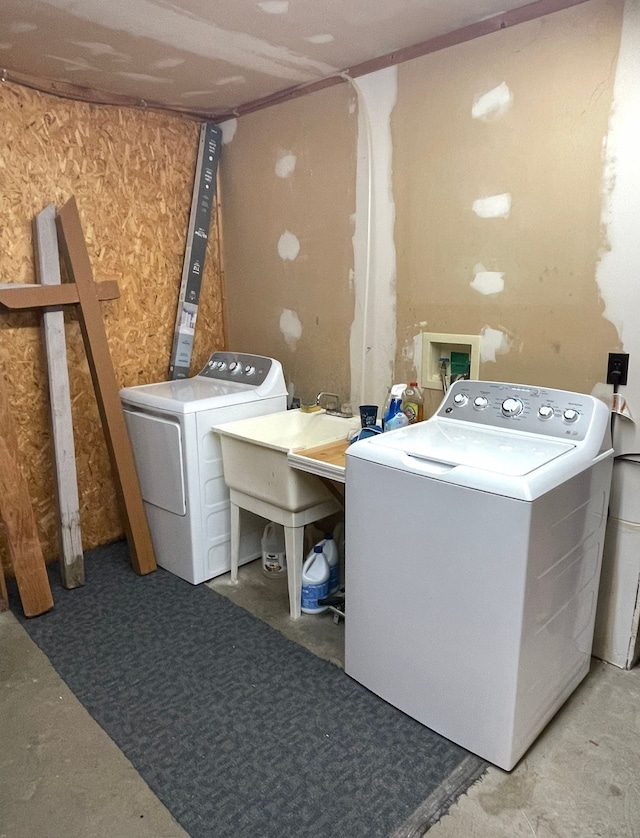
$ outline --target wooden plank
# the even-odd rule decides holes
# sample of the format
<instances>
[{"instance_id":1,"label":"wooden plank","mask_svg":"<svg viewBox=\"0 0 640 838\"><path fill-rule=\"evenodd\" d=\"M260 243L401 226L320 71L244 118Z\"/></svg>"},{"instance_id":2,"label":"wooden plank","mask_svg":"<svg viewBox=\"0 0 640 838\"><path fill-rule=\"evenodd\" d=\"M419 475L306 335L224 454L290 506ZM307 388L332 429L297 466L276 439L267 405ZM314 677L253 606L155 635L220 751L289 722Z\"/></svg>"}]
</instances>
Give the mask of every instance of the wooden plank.
<instances>
[{"instance_id":1,"label":"wooden plank","mask_svg":"<svg viewBox=\"0 0 640 838\"><path fill-rule=\"evenodd\" d=\"M65 336L64 315L61 307L43 309L43 325L48 371L55 478L56 508L61 579L64 587L70 589L83 585L85 580L81 532L74 438ZM36 273L42 285L60 285L61 281L55 220L55 207L52 202L34 218L34 245L36 260Z\"/></svg>"},{"instance_id":2,"label":"wooden plank","mask_svg":"<svg viewBox=\"0 0 640 838\"><path fill-rule=\"evenodd\" d=\"M156 569L156 563L142 499L131 446L119 396L119 392L90 263L75 199L71 198L59 211L56 220L59 236L59 243L69 276L77 287L79 302L78 313L88 361L121 507L125 532L129 545L133 569L142 576Z\"/></svg>"},{"instance_id":3,"label":"wooden plank","mask_svg":"<svg viewBox=\"0 0 640 838\"><path fill-rule=\"evenodd\" d=\"M296 450L296 454L336 466L345 468L345 452L349 445L347 441L342 440L325 444L311 448Z\"/></svg>"},{"instance_id":4,"label":"wooden plank","mask_svg":"<svg viewBox=\"0 0 640 838\"><path fill-rule=\"evenodd\" d=\"M9 309L27 309L40 308L44 306L56 306L80 303L76 286L68 283L60 285L44 287L38 284L2 283L0 287L0 305ZM115 299L120 296L117 282L113 280L107 280L96 284L96 292L98 300L103 301Z\"/></svg>"},{"instance_id":5,"label":"wooden plank","mask_svg":"<svg viewBox=\"0 0 640 838\"><path fill-rule=\"evenodd\" d=\"M29 617L44 613L53 607L53 600L27 485L20 469L17 440L6 393L6 378L0 374L0 516L6 534L8 550L25 615Z\"/></svg>"}]
</instances>

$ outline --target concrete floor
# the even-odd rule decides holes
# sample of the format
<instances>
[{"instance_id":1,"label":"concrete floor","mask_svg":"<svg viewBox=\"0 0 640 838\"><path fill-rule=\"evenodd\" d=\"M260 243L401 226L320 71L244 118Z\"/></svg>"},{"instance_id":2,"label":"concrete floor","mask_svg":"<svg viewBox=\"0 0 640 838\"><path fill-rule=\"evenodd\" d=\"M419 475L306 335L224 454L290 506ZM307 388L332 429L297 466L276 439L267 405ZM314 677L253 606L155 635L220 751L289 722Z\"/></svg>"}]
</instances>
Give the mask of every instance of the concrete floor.
<instances>
[{"instance_id":1,"label":"concrete floor","mask_svg":"<svg viewBox=\"0 0 640 838\"><path fill-rule=\"evenodd\" d=\"M80 705L12 614L0 614L0 838L183 838L185 834L121 752ZM493 767L452 808L449 814L429 831L429 838L511 838L528 835L537 838L640 838L640 668L626 672L595 660L590 674L515 769L510 774ZM258 562L240 569L240 585L234 586L224 576L209 585L250 610L292 639L340 666L345 624L334 624L331 615L305 616L294 624L287 617L286 580L264 579Z\"/></svg>"}]
</instances>

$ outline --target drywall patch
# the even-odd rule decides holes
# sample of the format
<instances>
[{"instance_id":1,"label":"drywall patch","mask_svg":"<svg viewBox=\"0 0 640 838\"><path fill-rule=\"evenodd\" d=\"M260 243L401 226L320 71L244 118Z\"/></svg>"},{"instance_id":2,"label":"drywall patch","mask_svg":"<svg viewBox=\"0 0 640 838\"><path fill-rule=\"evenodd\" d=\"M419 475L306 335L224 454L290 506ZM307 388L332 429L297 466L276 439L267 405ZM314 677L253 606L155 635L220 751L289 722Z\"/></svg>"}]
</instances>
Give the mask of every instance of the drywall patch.
<instances>
[{"instance_id":1,"label":"drywall patch","mask_svg":"<svg viewBox=\"0 0 640 838\"><path fill-rule=\"evenodd\" d=\"M486 295L490 295L502 292L504 289L504 272L492 271L487 271L481 263L474 266L474 278L470 284L472 288L481 294Z\"/></svg>"},{"instance_id":2,"label":"drywall patch","mask_svg":"<svg viewBox=\"0 0 640 838\"><path fill-rule=\"evenodd\" d=\"M117 75L125 77L135 81L165 84L173 84L173 79L140 73L122 71L118 71Z\"/></svg>"},{"instance_id":3,"label":"drywall patch","mask_svg":"<svg viewBox=\"0 0 640 838\"><path fill-rule=\"evenodd\" d=\"M288 0L263 0L263 2L259 2L258 5L266 14L284 14L288 12L289 4Z\"/></svg>"},{"instance_id":4,"label":"drywall patch","mask_svg":"<svg viewBox=\"0 0 640 838\"><path fill-rule=\"evenodd\" d=\"M298 256L300 249L300 244L298 239L294 234L287 230L284 231L278 242L278 252L281 258L286 261L294 261Z\"/></svg>"},{"instance_id":5,"label":"drywall patch","mask_svg":"<svg viewBox=\"0 0 640 838\"><path fill-rule=\"evenodd\" d=\"M511 348L511 340L504 332L494 329L489 326L482 327L480 335L480 358L481 362L496 362L496 355L507 354Z\"/></svg>"},{"instance_id":6,"label":"drywall patch","mask_svg":"<svg viewBox=\"0 0 640 838\"><path fill-rule=\"evenodd\" d=\"M416 372L415 377L418 381L422 381L422 365L423 343L423 334L425 323L418 325L418 331L410 341L405 342L401 352L402 358L410 362L414 367Z\"/></svg>"},{"instance_id":7,"label":"drywall patch","mask_svg":"<svg viewBox=\"0 0 640 838\"><path fill-rule=\"evenodd\" d=\"M215 86L224 86L232 84L242 84L246 83L246 78L241 75L234 75L232 76L224 77L219 79L215 81Z\"/></svg>"},{"instance_id":8,"label":"drywall patch","mask_svg":"<svg viewBox=\"0 0 640 838\"><path fill-rule=\"evenodd\" d=\"M297 159L291 152L280 152L275 167L275 173L278 177L286 179L292 176L295 170Z\"/></svg>"},{"instance_id":9,"label":"drywall patch","mask_svg":"<svg viewBox=\"0 0 640 838\"><path fill-rule=\"evenodd\" d=\"M324 34L319 34L311 36L305 38L306 41L313 44L324 44L333 42L335 39L333 35L328 33Z\"/></svg>"},{"instance_id":10,"label":"drywall patch","mask_svg":"<svg viewBox=\"0 0 640 838\"><path fill-rule=\"evenodd\" d=\"M472 110L472 117L476 119L481 119L487 121L501 117L509 108L513 100L513 96L505 81L498 86L487 92L475 98Z\"/></svg>"},{"instance_id":11,"label":"drywall patch","mask_svg":"<svg viewBox=\"0 0 640 838\"><path fill-rule=\"evenodd\" d=\"M11 34L22 34L34 31L38 28L35 24L27 22L21 22L17 21L10 24L8 29Z\"/></svg>"},{"instance_id":12,"label":"drywall patch","mask_svg":"<svg viewBox=\"0 0 640 838\"><path fill-rule=\"evenodd\" d=\"M111 45L100 42L72 41L73 45L78 46L88 51L93 56L109 56L120 61L129 61L132 59L128 56L115 50Z\"/></svg>"},{"instance_id":13,"label":"drywall patch","mask_svg":"<svg viewBox=\"0 0 640 838\"><path fill-rule=\"evenodd\" d=\"M279 322L280 331L288 347L295 351L298 342L302 334L302 325L296 312L288 309L284 309L281 314Z\"/></svg>"},{"instance_id":14,"label":"drywall patch","mask_svg":"<svg viewBox=\"0 0 640 838\"><path fill-rule=\"evenodd\" d=\"M204 96L205 95L209 95L213 92L210 90L198 90L194 91L186 91L179 94L180 98L186 99Z\"/></svg>"},{"instance_id":15,"label":"drywall patch","mask_svg":"<svg viewBox=\"0 0 640 838\"><path fill-rule=\"evenodd\" d=\"M47 54L46 57L56 61L59 61L63 64L65 72L73 72L77 70L88 71L95 69L86 59L80 58L74 60L69 58Z\"/></svg>"},{"instance_id":16,"label":"drywall patch","mask_svg":"<svg viewBox=\"0 0 640 838\"><path fill-rule=\"evenodd\" d=\"M356 220L353 238L355 282L355 313L350 335L351 403L375 403L385 391L392 376L397 341L396 332L396 255L394 235L395 215L392 170L393 151L391 129L391 116L397 100L398 70L396 65L358 78L353 84L358 94L358 130L356 186ZM369 138L372 158L369 170ZM370 184L372 205L370 214L369 201Z\"/></svg>"},{"instance_id":17,"label":"drywall patch","mask_svg":"<svg viewBox=\"0 0 640 838\"><path fill-rule=\"evenodd\" d=\"M234 118L221 123L220 126L222 130L222 141L223 145L229 144L233 139L236 133L238 124L238 120Z\"/></svg>"},{"instance_id":18,"label":"drywall patch","mask_svg":"<svg viewBox=\"0 0 640 838\"><path fill-rule=\"evenodd\" d=\"M185 63L185 59L180 57L168 57L163 59L153 62L151 66L155 69L170 69L175 68Z\"/></svg>"},{"instance_id":19,"label":"drywall patch","mask_svg":"<svg viewBox=\"0 0 640 838\"><path fill-rule=\"evenodd\" d=\"M511 193L503 193L497 195L489 196L475 200L472 206L473 211L478 217L485 218L508 218L511 208Z\"/></svg>"}]
</instances>

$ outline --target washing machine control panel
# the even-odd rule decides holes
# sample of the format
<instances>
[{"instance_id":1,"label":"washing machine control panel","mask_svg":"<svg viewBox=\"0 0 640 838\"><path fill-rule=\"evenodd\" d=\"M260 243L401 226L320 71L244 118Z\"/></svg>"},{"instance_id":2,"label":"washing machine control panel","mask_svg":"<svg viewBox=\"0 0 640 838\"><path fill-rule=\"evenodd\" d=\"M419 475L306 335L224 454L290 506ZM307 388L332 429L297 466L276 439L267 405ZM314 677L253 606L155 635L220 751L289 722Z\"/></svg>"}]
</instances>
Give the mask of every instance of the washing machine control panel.
<instances>
[{"instance_id":1,"label":"washing machine control panel","mask_svg":"<svg viewBox=\"0 0 640 838\"><path fill-rule=\"evenodd\" d=\"M549 388L504 383L460 380L454 383L450 388L437 412L439 417L464 421L502 429L507 428L559 438L578 441L585 438L594 412L594 402L591 396Z\"/></svg>"},{"instance_id":2,"label":"washing machine control panel","mask_svg":"<svg viewBox=\"0 0 640 838\"><path fill-rule=\"evenodd\" d=\"M272 366L272 360L266 357L254 355L219 351L212 354L204 368L197 374L206 378L224 381L233 381L258 386L264 382Z\"/></svg>"}]
</instances>

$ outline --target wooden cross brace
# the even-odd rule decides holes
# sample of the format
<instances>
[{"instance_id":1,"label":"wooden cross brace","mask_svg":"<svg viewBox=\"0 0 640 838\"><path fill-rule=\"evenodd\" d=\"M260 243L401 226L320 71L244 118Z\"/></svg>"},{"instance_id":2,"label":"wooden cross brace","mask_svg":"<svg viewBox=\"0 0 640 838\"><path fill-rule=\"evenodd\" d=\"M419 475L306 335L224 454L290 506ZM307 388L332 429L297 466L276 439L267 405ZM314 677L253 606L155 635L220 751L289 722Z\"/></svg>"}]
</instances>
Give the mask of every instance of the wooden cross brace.
<instances>
[{"instance_id":1,"label":"wooden cross brace","mask_svg":"<svg viewBox=\"0 0 640 838\"><path fill-rule=\"evenodd\" d=\"M100 308L100 301L117 298L119 293L116 281L94 282L75 198L71 198L59 211L56 219L61 253L71 282L58 285L0 285L0 305L10 309L39 309L55 306L76 305L86 352L117 490L133 568L142 576L156 569L156 563L140 490L134 459L119 396L119 391Z\"/></svg>"}]
</instances>

